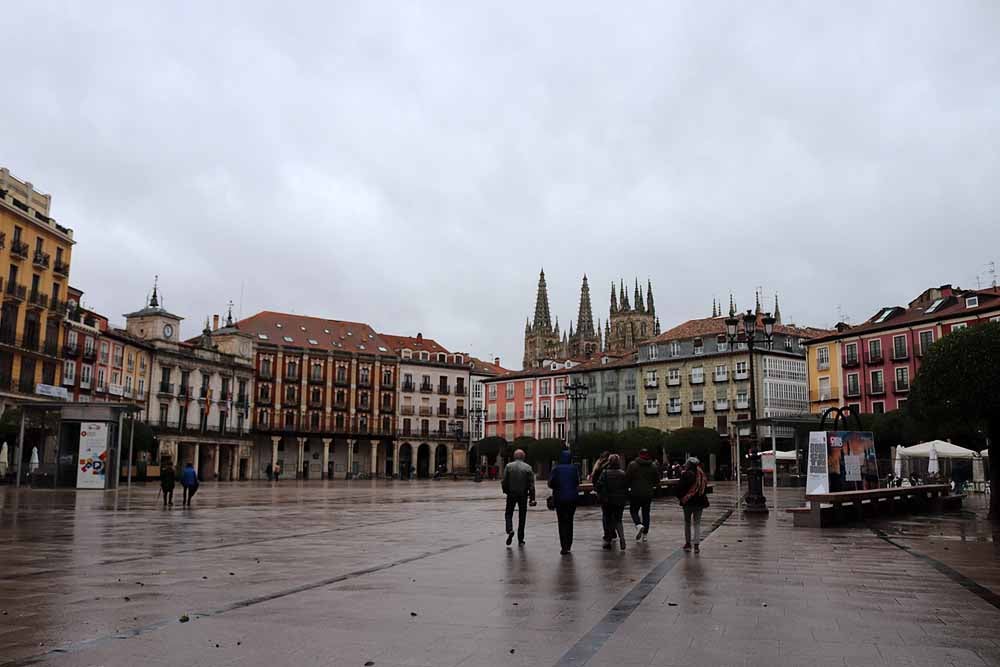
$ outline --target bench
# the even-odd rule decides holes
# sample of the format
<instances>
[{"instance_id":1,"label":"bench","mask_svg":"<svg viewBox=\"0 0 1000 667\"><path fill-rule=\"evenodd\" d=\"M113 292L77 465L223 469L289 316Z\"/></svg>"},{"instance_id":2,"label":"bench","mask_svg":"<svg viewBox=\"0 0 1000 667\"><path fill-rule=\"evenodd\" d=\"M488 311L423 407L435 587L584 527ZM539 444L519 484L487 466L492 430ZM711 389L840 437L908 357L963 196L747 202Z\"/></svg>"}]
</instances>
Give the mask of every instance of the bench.
<instances>
[{"instance_id":1,"label":"bench","mask_svg":"<svg viewBox=\"0 0 1000 667\"><path fill-rule=\"evenodd\" d=\"M591 482L582 482L579 486L579 504L583 505L592 504L597 502L597 497L594 491L594 484ZM655 491L655 496L676 496L675 489L681 480L673 479L663 478L660 485ZM713 486L709 483L706 488L706 495L713 493Z\"/></svg>"},{"instance_id":2,"label":"bench","mask_svg":"<svg viewBox=\"0 0 1000 667\"><path fill-rule=\"evenodd\" d=\"M807 506L786 510L793 515L793 522L796 527L821 527L843 523L847 521L881 514L955 511L960 510L964 495L949 495L950 488L949 484L928 484L910 487L899 487L814 494L806 494Z\"/></svg>"}]
</instances>

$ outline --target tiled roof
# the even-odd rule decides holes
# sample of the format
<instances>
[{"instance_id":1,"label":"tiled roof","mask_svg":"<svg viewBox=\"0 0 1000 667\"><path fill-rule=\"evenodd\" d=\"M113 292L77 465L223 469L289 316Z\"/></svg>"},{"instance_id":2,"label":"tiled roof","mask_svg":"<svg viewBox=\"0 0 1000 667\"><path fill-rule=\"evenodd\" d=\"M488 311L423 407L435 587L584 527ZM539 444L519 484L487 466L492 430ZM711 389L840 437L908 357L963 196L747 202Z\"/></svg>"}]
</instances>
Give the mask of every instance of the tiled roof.
<instances>
[{"instance_id":1,"label":"tiled roof","mask_svg":"<svg viewBox=\"0 0 1000 667\"><path fill-rule=\"evenodd\" d=\"M571 369L561 368L554 370L547 367L541 367L515 371L509 371L496 377L483 381L485 382L515 380L523 378L567 375Z\"/></svg>"},{"instance_id":2,"label":"tiled roof","mask_svg":"<svg viewBox=\"0 0 1000 667\"><path fill-rule=\"evenodd\" d=\"M567 370L570 373L576 373L628 367L635 366L638 364L638 351L634 351L619 355L613 355L605 354ZM607 364L602 362L606 356L608 359Z\"/></svg>"},{"instance_id":3,"label":"tiled roof","mask_svg":"<svg viewBox=\"0 0 1000 667\"><path fill-rule=\"evenodd\" d=\"M936 298L927 298L915 300L907 306L882 307L864 323L835 332L831 332L811 342L823 342L894 329L905 326L910 326L976 315L986 312L1000 310L1000 288L990 288L979 290L963 290L959 288L951 290L949 286L943 286L949 290L950 294ZM965 303L967 297L978 297L979 305L968 309Z\"/></svg>"},{"instance_id":4,"label":"tiled roof","mask_svg":"<svg viewBox=\"0 0 1000 667\"><path fill-rule=\"evenodd\" d=\"M484 361L474 357L469 357L471 365L471 370L476 373L486 375L501 375L513 372L494 363Z\"/></svg>"},{"instance_id":5,"label":"tiled roof","mask_svg":"<svg viewBox=\"0 0 1000 667\"><path fill-rule=\"evenodd\" d=\"M391 349L397 353L404 349L408 349L414 351L426 351L434 353L449 353L449 351L432 339L426 338L421 335L415 337L386 334L379 334L387 343Z\"/></svg>"},{"instance_id":6,"label":"tiled roof","mask_svg":"<svg viewBox=\"0 0 1000 667\"><path fill-rule=\"evenodd\" d=\"M657 343L701 337L717 336L726 334L726 317L722 316L689 320L666 331L651 341ZM830 334L831 330L810 327L776 324L774 328L775 333L809 339ZM758 319L758 329L763 330L762 314Z\"/></svg>"},{"instance_id":7,"label":"tiled roof","mask_svg":"<svg viewBox=\"0 0 1000 667\"><path fill-rule=\"evenodd\" d=\"M392 346L368 324L269 311L263 311L236 323L236 328L251 335L257 343L281 346L293 346L303 348L366 354L392 354Z\"/></svg>"}]
</instances>

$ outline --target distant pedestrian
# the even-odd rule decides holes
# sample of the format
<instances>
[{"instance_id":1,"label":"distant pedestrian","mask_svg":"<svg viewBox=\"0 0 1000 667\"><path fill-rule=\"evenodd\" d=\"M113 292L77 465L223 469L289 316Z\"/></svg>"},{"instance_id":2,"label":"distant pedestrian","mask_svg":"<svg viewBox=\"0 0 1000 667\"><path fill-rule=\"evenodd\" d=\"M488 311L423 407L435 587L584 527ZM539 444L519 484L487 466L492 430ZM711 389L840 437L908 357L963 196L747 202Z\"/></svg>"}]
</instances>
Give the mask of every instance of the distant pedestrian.
<instances>
[{"instance_id":1,"label":"distant pedestrian","mask_svg":"<svg viewBox=\"0 0 1000 667\"><path fill-rule=\"evenodd\" d=\"M649 532L651 517L651 504L656 490L660 485L660 472L647 449L642 449L638 458L631 462L626 471L626 479L629 489L629 507L631 517L636 529L636 540L646 541Z\"/></svg>"},{"instance_id":2,"label":"distant pedestrian","mask_svg":"<svg viewBox=\"0 0 1000 667\"><path fill-rule=\"evenodd\" d=\"M507 535L506 542L508 546L512 543L514 535L513 520L514 508L518 508L518 520L517 535L519 545L525 545L525 527L528 505L535 505L534 471L525 461L525 451L519 448L514 454L514 461L506 465L503 471L501 482L502 491L506 495L505 526Z\"/></svg>"},{"instance_id":3,"label":"distant pedestrian","mask_svg":"<svg viewBox=\"0 0 1000 667\"><path fill-rule=\"evenodd\" d=\"M188 462L181 474L181 484L184 488L183 497L183 505L190 506L191 500L198 489L199 483L197 473L191 462Z\"/></svg>"},{"instance_id":4,"label":"distant pedestrian","mask_svg":"<svg viewBox=\"0 0 1000 667\"><path fill-rule=\"evenodd\" d=\"M562 555L569 554L572 546L573 538L573 522L578 498L580 478L578 469L572 462L571 452L567 449L563 449L560 453L560 462L552 469L549 480L548 485L553 491L553 503L557 516L560 542Z\"/></svg>"},{"instance_id":5,"label":"distant pedestrian","mask_svg":"<svg viewBox=\"0 0 1000 667\"><path fill-rule=\"evenodd\" d=\"M628 499L628 489L625 473L621 468L621 460L618 454L612 454L608 458L595 484L602 506L602 514L604 534L603 539L603 548L610 549L613 539L617 535L621 550L627 548L622 520L625 506Z\"/></svg>"},{"instance_id":6,"label":"distant pedestrian","mask_svg":"<svg viewBox=\"0 0 1000 667\"><path fill-rule=\"evenodd\" d=\"M269 463L266 468L266 472L267 478L270 481L274 480L273 479L273 472L272 465Z\"/></svg>"},{"instance_id":7,"label":"distant pedestrian","mask_svg":"<svg viewBox=\"0 0 1000 667\"><path fill-rule=\"evenodd\" d=\"M681 476L678 488L678 498L683 509L685 529L685 539L684 550L691 550L692 546L695 553L700 552L701 522L703 509L710 504L706 495L707 487L707 477L701 467L700 462L696 457L690 457Z\"/></svg>"},{"instance_id":8,"label":"distant pedestrian","mask_svg":"<svg viewBox=\"0 0 1000 667\"><path fill-rule=\"evenodd\" d=\"M164 508L173 505L172 499L176 481L176 472L170 461L166 461L161 467L160 476L160 484L163 495L163 504Z\"/></svg>"},{"instance_id":9,"label":"distant pedestrian","mask_svg":"<svg viewBox=\"0 0 1000 667\"><path fill-rule=\"evenodd\" d=\"M607 464L611 453L607 451L603 451L599 456L593 467L590 477L591 481L596 484L603 470Z\"/></svg>"},{"instance_id":10,"label":"distant pedestrian","mask_svg":"<svg viewBox=\"0 0 1000 667\"><path fill-rule=\"evenodd\" d=\"M281 465L276 462L273 466L272 470L273 476L273 481L278 482L280 477L281 469Z\"/></svg>"}]
</instances>

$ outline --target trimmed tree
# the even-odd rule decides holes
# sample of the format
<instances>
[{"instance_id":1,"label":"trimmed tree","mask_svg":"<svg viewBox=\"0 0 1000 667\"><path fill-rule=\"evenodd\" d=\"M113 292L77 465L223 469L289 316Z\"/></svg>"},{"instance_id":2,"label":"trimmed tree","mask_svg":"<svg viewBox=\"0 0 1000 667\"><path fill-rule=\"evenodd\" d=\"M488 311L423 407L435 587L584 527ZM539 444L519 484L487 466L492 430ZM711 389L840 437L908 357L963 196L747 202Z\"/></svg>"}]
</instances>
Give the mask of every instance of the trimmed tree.
<instances>
[{"instance_id":1,"label":"trimmed tree","mask_svg":"<svg viewBox=\"0 0 1000 667\"><path fill-rule=\"evenodd\" d=\"M689 455L699 458L707 468L708 459L711 454L717 454L722 451L723 441L721 436L715 430L701 427L680 428L666 434L665 443L666 452L671 458L676 459Z\"/></svg>"},{"instance_id":2,"label":"trimmed tree","mask_svg":"<svg viewBox=\"0 0 1000 667\"><path fill-rule=\"evenodd\" d=\"M549 466L554 461L558 461L560 453L566 444L562 440L554 438L546 438L534 441L531 445L530 449L526 449L526 454L527 462L533 466L537 464L545 466Z\"/></svg>"},{"instance_id":3,"label":"trimmed tree","mask_svg":"<svg viewBox=\"0 0 1000 667\"><path fill-rule=\"evenodd\" d=\"M489 461L494 461L498 455L506 452L508 445L507 441L503 438L498 436L491 436L478 441L475 445L477 449L477 456L486 456Z\"/></svg>"},{"instance_id":4,"label":"trimmed tree","mask_svg":"<svg viewBox=\"0 0 1000 667\"><path fill-rule=\"evenodd\" d=\"M615 433L594 431L581 434L579 442L574 451L575 456L580 459L586 459L592 463L598 459L602 452L607 451L614 452L617 445L617 438Z\"/></svg>"},{"instance_id":5,"label":"trimmed tree","mask_svg":"<svg viewBox=\"0 0 1000 667\"><path fill-rule=\"evenodd\" d=\"M995 464L1000 456L1000 322L974 326L949 334L930 347L912 387L907 407L912 413L929 423L964 423L988 436L989 444L991 488L989 519L1000 522L1000 496L996 492L1000 483L1000 465Z\"/></svg>"},{"instance_id":6,"label":"trimmed tree","mask_svg":"<svg viewBox=\"0 0 1000 667\"><path fill-rule=\"evenodd\" d=\"M638 427L623 431L617 435L615 451L627 459L636 458L642 449L647 449L654 460L658 461L662 459L662 454L666 441L666 434L658 429L647 427Z\"/></svg>"}]
</instances>

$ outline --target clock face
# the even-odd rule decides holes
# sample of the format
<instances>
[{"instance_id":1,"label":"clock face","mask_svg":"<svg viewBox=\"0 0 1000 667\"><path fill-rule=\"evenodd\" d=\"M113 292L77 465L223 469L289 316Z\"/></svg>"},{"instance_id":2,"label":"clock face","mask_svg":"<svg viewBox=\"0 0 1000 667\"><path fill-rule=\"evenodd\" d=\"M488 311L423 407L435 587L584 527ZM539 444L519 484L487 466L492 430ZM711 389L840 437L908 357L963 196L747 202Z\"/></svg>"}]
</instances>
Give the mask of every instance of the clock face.
<instances>
[{"instance_id":1,"label":"clock face","mask_svg":"<svg viewBox=\"0 0 1000 667\"><path fill-rule=\"evenodd\" d=\"M163 333L165 338L170 339L173 333L173 326L169 324L165 324L163 328Z\"/></svg>"},{"instance_id":2,"label":"clock face","mask_svg":"<svg viewBox=\"0 0 1000 667\"><path fill-rule=\"evenodd\" d=\"M247 342L243 342L240 347L241 354L245 356L249 355L250 353L250 344Z\"/></svg>"}]
</instances>

